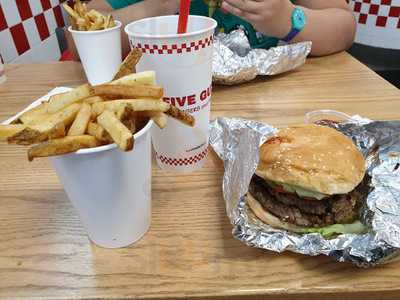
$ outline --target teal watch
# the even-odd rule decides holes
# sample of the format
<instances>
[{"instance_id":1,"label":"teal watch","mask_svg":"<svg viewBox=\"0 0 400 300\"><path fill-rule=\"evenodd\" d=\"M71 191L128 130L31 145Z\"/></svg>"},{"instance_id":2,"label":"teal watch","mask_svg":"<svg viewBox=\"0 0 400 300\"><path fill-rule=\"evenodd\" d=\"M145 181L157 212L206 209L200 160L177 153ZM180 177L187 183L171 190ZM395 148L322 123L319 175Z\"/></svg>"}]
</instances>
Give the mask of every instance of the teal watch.
<instances>
[{"instance_id":1,"label":"teal watch","mask_svg":"<svg viewBox=\"0 0 400 300\"><path fill-rule=\"evenodd\" d=\"M306 23L306 17L304 11L299 7L295 7L295 8L292 13L291 18L292 27L290 31L287 36L281 39L286 42L290 42L293 38L299 34L304 27Z\"/></svg>"}]
</instances>

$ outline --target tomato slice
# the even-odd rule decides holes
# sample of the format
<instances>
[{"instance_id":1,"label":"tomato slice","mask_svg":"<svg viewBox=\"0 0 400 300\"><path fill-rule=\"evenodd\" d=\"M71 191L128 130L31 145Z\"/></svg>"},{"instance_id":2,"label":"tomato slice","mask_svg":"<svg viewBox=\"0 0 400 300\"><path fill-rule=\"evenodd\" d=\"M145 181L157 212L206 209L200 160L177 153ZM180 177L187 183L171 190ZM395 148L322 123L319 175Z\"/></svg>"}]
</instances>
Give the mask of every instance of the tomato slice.
<instances>
[{"instance_id":1,"label":"tomato slice","mask_svg":"<svg viewBox=\"0 0 400 300\"><path fill-rule=\"evenodd\" d=\"M282 188L284 187L278 186L276 187L274 187L274 191L278 193L286 193L286 191Z\"/></svg>"}]
</instances>

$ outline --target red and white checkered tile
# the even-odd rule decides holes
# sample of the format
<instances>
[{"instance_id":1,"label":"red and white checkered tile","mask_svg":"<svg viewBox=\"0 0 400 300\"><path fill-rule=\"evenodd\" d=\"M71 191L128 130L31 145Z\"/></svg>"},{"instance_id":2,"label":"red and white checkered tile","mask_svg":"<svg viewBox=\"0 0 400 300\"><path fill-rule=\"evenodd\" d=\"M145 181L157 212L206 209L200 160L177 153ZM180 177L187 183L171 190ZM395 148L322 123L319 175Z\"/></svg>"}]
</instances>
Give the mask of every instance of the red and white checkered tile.
<instances>
[{"instance_id":1,"label":"red and white checkered tile","mask_svg":"<svg viewBox=\"0 0 400 300\"><path fill-rule=\"evenodd\" d=\"M6 62L18 62L41 61L58 59L61 54L56 40L55 31L56 27L64 27L68 18L60 5L61 0L0 0L0 52Z\"/></svg>"},{"instance_id":2,"label":"red and white checkered tile","mask_svg":"<svg viewBox=\"0 0 400 300\"><path fill-rule=\"evenodd\" d=\"M400 49L400 0L350 0L350 5L355 15L357 22L357 27L356 42L371 46L392 49Z\"/></svg>"},{"instance_id":3,"label":"red and white checkered tile","mask_svg":"<svg viewBox=\"0 0 400 300\"><path fill-rule=\"evenodd\" d=\"M206 147L203 151L193 156L180 158L163 156L156 153L156 157L158 161L164 164L165 164L176 167L177 166L186 166L196 164L198 163L206 157L208 152L208 148Z\"/></svg>"},{"instance_id":4,"label":"red and white checkered tile","mask_svg":"<svg viewBox=\"0 0 400 300\"><path fill-rule=\"evenodd\" d=\"M132 41L130 41L131 45L140 49L143 53L152 54L175 54L188 53L193 51L197 51L207 47L211 45L213 41L213 35L202 40L194 41L189 44L185 43L180 44L162 45L155 45L136 43L138 44L132 44Z\"/></svg>"}]
</instances>

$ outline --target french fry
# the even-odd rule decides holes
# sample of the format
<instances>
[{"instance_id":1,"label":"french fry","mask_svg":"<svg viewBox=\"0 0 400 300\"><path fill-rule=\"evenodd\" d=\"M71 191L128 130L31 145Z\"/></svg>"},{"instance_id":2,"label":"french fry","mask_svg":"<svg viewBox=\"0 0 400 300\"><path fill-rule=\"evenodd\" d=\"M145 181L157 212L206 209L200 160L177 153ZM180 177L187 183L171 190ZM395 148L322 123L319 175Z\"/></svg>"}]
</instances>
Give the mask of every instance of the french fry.
<instances>
[{"instance_id":1,"label":"french fry","mask_svg":"<svg viewBox=\"0 0 400 300\"><path fill-rule=\"evenodd\" d=\"M76 117L71 126L68 132L68 136L77 136L82 135L86 132L87 126L90 120L91 116L91 107L88 103L83 103L79 111L76 116Z\"/></svg>"},{"instance_id":2,"label":"french fry","mask_svg":"<svg viewBox=\"0 0 400 300\"><path fill-rule=\"evenodd\" d=\"M161 129L165 128L167 124L167 116L166 114L162 112L150 111L148 111L143 112L143 114L151 118L157 126Z\"/></svg>"},{"instance_id":3,"label":"french fry","mask_svg":"<svg viewBox=\"0 0 400 300\"><path fill-rule=\"evenodd\" d=\"M105 29L109 28L111 19L111 15L107 15L105 18L104 23L104 27Z\"/></svg>"},{"instance_id":4,"label":"french fry","mask_svg":"<svg viewBox=\"0 0 400 300\"><path fill-rule=\"evenodd\" d=\"M110 20L108 29L109 28L111 28L116 26L116 23L112 15L110 15Z\"/></svg>"},{"instance_id":5,"label":"french fry","mask_svg":"<svg viewBox=\"0 0 400 300\"><path fill-rule=\"evenodd\" d=\"M8 142L23 145L28 145L44 141L48 139L57 138L65 136L65 128L69 126L74 120L81 106L79 103L75 103L54 114L48 115L43 115L40 120L37 117L34 124L25 125L25 128L11 136L8 137Z\"/></svg>"},{"instance_id":6,"label":"french fry","mask_svg":"<svg viewBox=\"0 0 400 300\"><path fill-rule=\"evenodd\" d=\"M90 96L92 97L85 98L81 101L84 103L91 104L98 102L106 101L105 100L105 99L99 96Z\"/></svg>"},{"instance_id":7,"label":"french fry","mask_svg":"<svg viewBox=\"0 0 400 300\"><path fill-rule=\"evenodd\" d=\"M48 108L48 112L50 113L54 113L62 109L71 104L93 95L93 91L91 86L88 84L84 84L68 92L55 95L51 96L49 101Z\"/></svg>"},{"instance_id":8,"label":"french fry","mask_svg":"<svg viewBox=\"0 0 400 300\"><path fill-rule=\"evenodd\" d=\"M121 98L129 98L127 99L145 97L149 98L160 99L163 95L163 88L159 86L153 86L145 85L137 83L133 83L129 85L119 85L105 84L94 86L93 89L95 94L101 96L117 96Z\"/></svg>"},{"instance_id":9,"label":"french fry","mask_svg":"<svg viewBox=\"0 0 400 300\"><path fill-rule=\"evenodd\" d=\"M50 140L55 139L63 137L67 136L66 135L66 130L64 122L61 122L57 124L47 133L49 141Z\"/></svg>"},{"instance_id":10,"label":"french fry","mask_svg":"<svg viewBox=\"0 0 400 300\"><path fill-rule=\"evenodd\" d=\"M20 124L0 125L0 141L5 141L10 137L25 129L28 126L21 124Z\"/></svg>"},{"instance_id":11,"label":"french fry","mask_svg":"<svg viewBox=\"0 0 400 300\"><path fill-rule=\"evenodd\" d=\"M101 13L94 9L91 9L87 14L92 21L94 21L98 19L99 18L103 18L103 15Z\"/></svg>"},{"instance_id":12,"label":"french fry","mask_svg":"<svg viewBox=\"0 0 400 300\"><path fill-rule=\"evenodd\" d=\"M15 125L18 124L23 124L19 118L15 119L14 120L9 123Z\"/></svg>"},{"instance_id":13,"label":"french fry","mask_svg":"<svg viewBox=\"0 0 400 300\"><path fill-rule=\"evenodd\" d=\"M127 105L123 106L118 107L116 111L114 112L116 117L121 121L122 118L125 113L125 108L126 110Z\"/></svg>"},{"instance_id":14,"label":"french fry","mask_svg":"<svg viewBox=\"0 0 400 300\"><path fill-rule=\"evenodd\" d=\"M184 124L189 125L187 126L193 127L195 124L195 120L193 116L185 112L180 110L174 106L172 105L171 104L169 108L166 112L165 110L165 113L175 119L176 119Z\"/></svg>"},{"instance_id":15,"label":"french fry","mask_svg":"<svg viewBox=\"0 0 400 300\"><path fill-rule=\"evenodd\" d=\"M32 124L36 124L43 120L43 118L45 118L49 116L47 112L48 108L48 102L42 102L41 104L22 114L19 118L22 123L27 125Z\"/></svg>"},{"instance_id":16,"label":"french fry","mask_svg":"<svg viewBox=\"0 0 400 300\"><path fill-rule=\"evenodd\" d=\"M104 23L104 17L100 17L102 18L97 18L94 23L91 23L91 25L89 20L89 26L88 30L91 31L100 30L104 28L105 28Z\"/></svg>"},{"instance_id":17,"label":"french fry","mask_svg":"<svg viewBox=\"0 0 400 300\"><path fill-rule=\"evenodd\" d=\"M66 3L64 3L62 4L67 13L71 16L70 17L74 19L75 20L76 20L80 17L78 13Z\"/></svg>"},{"instance_id":18,"label":"french fry","mask_svg":"<svg viewBox=\"0 0 400 300\"><path fill-rule=\"evenodd\" d=\"M58 139L51 140L31 147L28 151L28 160L31 161L35 158L52 156L65 154L77 151L77 150L85 148L90 148L98 146L99 144L95 137L88 135L82 135L80 136L68 136Z\"/></svg>"},{"instance_id":19,"label":"french fry","mask_svg":"<svg viewBox=\"0 0 400 300\"><path fill-rule=\"evenodd\" d=\"M108 144L113 143L113 141L111 137L108 133L102 126L98 124L93 122L89 122L88 126L87 131L88 134L95 137L98 141L104 144Z\"/></svg>"},{"instance_id":20,"label":"french fry","mask_svg":"<svg viewBox=\"0 0 400 300\"><path fill-rule=\"evenodd\" d=\"M104 111L97 119L98 123L109 133L113 140L119 147L122 151L128 151L133 149L133 136L129 129L118 120L114 113L109 111Z\"/></svg>"},{"instance_id":21,"label":"french fry","mask_svg":"<svg viewBox=\"0 0 400 300\"><path fill-rule=\"evenodd\" d=\"M73 8L64 3L63 6L69 15L71 25L74 30L89 31L105 29L113 27L116 25L111 14L106 17L97 11L93 9L88 12L86 4L81 2L77 0Z\"/></svg>"},{"instance_id":22,"label":"french fry","mask_svg":"<svg viewBox=\"0 0 400 300\"><path fill-rule=\"evenodd\" d=\"M166 112L170 107L170 105L160 100L146 99L125 99L121 100L118 100L99 102L92 104L92 116L98 116L106 110L116 112L123 107L129 104L134 111L159 111Z\"/></svg>"},{"instance_id":23,"label":"french fry","mask_svg":"<svg viewBox=\"0 0 400 300\"><path fill-rule=\"evenodd\" d=\"M88 15L86 14L84 15L83 16L84 21L85 19L85 24L89 31L92 29L90 29L94 24L96 22L91 22L91 21Z\"/></svg>"},{"instance_id":24,"label":"french fry","mask_svg":"<svg viewBox=\"0 0 400 300\"><path fill-rule=\"evenodd\" d=\"M82 4L83 8L83 9L86 15L88 12L88 11L86 3L84 3Z\"/></svg>"},{"instance_id":25,"label":"french fry","mask_svg":"<svg viewBox=\"0 0 400 300\"><path fill-rule=\"evenodd\" d=\"M146 71L138 73L133 73L120 78L109 83L112 85L129 85L137 83L139 84L150 85L155 85L155 72L153 71Z\"/></svg>"},{"instance_id":26,"label":"french fry","mask_svg":"<svg viewBox=\"0 0 400 300\"><path fill-rule=\"evenodd\" d=\"M134 73L136 72L136 68L135 70L136 65L139 61L142 55L142 51L136 48L133 48L124 60L122 64L120 65L119 69L115 75L113 79L114 80L116 80L120 78L129 74ZM114 19L110 20L110 24L114 23ZM112 27L115 26L114 24Z\"/></svg>"},{"instance_id":27,"label":"french fry","mask_svg":"<svg viewBox=\"0 0 400 300\"><path fill-rule=\"evenodd\" d=\"M70 20L71 27L73 30L77 30L79 29L77 24L76 19L71 16L67 16L69 17L69 22Z\"/></svg>"},{"instance_id":28,"label":"french fry","mask_svg":"<svg viewBox=\"0 0 400 300\"><path fill-rule=\"evenodd\" d=\"M130 132L134 134L136 131L136 113L133 109L131 105L128 104L117 111L116 116L121 122L123 124L130 130Z\"/></svg>"},{"instance_id":29,"label":"french fry","mask_svg":"<svg viewBox=\"0 0 400 300\"><path fill-rule=\"evenodd\" d=\"M77 26L78 24L78 29L81 31L88 31L89 29L90 23L88 23L86 19L81 17L80 17L76 20Z\"/></svg>"},{"instance_id":30,"label":"french fry","mask_svg":"<svg viewBox=\"0 0 400 300\"><path fill-rule=\"evenodd\" d=\"M77 114L81 107L81 103L74 103L72 104L53 114L52 114L41 122L40 124L49 128L50 128L56 125L57 123L62 122L64 123L65 127L67 127L72 124Z\"/></svg>"},{"instance_id":31,"label":"french fry","mask_svg":"<svg viewBox=\"0 0 400 300\"><path fill-rule=\"evenodd\" d=\"M49 140L54 139L60 138L65 136L65 126L63 122L59 122L51 128L47 128L42 125L35 125L29 126L14 135L7 138L8 143L12 144L25 145L29 145L38 143Z\"/></svg>"},{"instance_id":32,"label":"french fry","mask_svg":"<svg viewBox=\"0 0 400 300\"><path fill-rule=\"evenodd\" d=\"M74 9L81 17L85 16L85 15L87 12L85 8L85 7L80 0L76 0L75 3Z\"/></svg>"}]
</instances>

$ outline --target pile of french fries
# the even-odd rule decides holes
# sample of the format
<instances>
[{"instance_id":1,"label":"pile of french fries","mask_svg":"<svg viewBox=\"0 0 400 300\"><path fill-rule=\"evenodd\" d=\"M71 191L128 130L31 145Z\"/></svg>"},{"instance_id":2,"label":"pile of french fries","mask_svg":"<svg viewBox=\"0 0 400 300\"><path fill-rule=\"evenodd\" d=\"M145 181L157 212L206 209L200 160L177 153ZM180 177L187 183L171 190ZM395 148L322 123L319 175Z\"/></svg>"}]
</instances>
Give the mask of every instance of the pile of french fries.
<instances>
[{"instance_id":1,"label":"pile of french fries","mask_svg":"<svg viewBox=\"0 0 400 300\"><path fill-rule=\"evenodd\" d=\"M81 0L76 0L73 8L68 5L69 4L64 3L63 6L66 11L69 15L70 22L73 30L86 31L90 31L101 30L114 27L116 24L111 14L106 16L103 15L99 12L93 9L92 8L89 12L85 4L80 1Z\"/></svg>"},{"instance_id":2,"label":"pile of french fries","mask_svg":"<svg viewBox=\"0 0 400 300\"><path fill-rule=\"evenodd\" d=\"M140 51L133 49L121 66L113 80L107 84L93 86L86 84L77 87L68 92L51 96L49 100L24 113L10 125L0 125L0 140L6 141L11 144L26 145L33 145L28 150L28 156L29 162L38 157L45 157L70 153L83 148L90 148L108 144L116 143L121 150L126 151L132 150L134 146L134 139L133 134L142 129L151 118L161 129L166 126L168 115L190 126L194 126L194 118L190 115L163 101L162 102L163 88L155 84L155 73L151 71L136 73L126 74L127 70L133 70L140 57Z\"/></svg>"}]
</instances>

